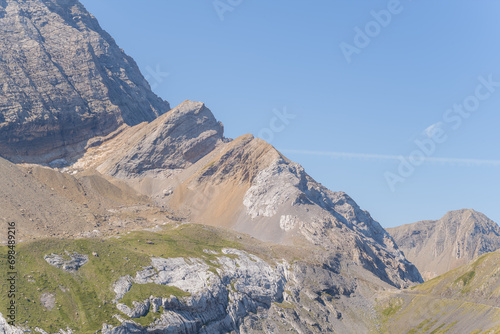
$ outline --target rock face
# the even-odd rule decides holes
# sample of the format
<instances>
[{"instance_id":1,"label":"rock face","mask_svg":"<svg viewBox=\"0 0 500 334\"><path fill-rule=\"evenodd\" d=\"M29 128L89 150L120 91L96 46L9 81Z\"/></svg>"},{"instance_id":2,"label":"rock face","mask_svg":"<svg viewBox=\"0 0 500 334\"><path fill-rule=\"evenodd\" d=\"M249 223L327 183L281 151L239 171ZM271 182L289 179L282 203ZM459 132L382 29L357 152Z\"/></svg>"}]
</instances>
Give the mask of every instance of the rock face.
<instances>
[{"instance_id":1,"label":"rock face","mask_svg":"<svg viewBox=\"0 0 500 334\"><path fill-rule=\"evenodd\" d=\"M367 212L363 210L344 192L332 192L318 183L308 175L300 165L280 157L258 173L244 197L245 216L239 223L251 228L248 232L261 230L261 226L279 226L284 239L292 235L301 235L313 244L322 246L330 252L329 256L334 258L340 256L346 257L367 269L390 284L400 287L420 281L420 275L413 265L406 260L388 233Z\"/></svg>"},{"instance_id":2,"label":"rock face","mask_svg":"<svg viewBox=\"0 0 500 334\"><path fill-rule=\"evenodd\" d=\"M176 170L188 167L212 151L216 146L224 141L222 124L216 120L211 111L202 102L185 101L174 109L150 123L124 129L110 141L105 139L97 140L91 145L97 147L89 149L85 157L71 167L84 169L90 166L103 173L122 178L135 178L164 172L168 170Z\"/></svg>"},{"instance_id":3,"label":"rock face","mask_svg":"<svg viewBox=\"0 0 500 334\"><path fill-rule=\"evenodd\" d=\"M417 266L426 280L442 274L457 267L468 263L480 255L500 249L500 227L482 213L473 210L465 209L446 213L444 217L436 221L424 221L387 229L393 237L397 244L403 251L408 259Z\"/></svg>"},{"instance_id":4,"label":"rock face","mask_svg":"<svg viewBox=\"0 0 500 334\"><path fill-rule=\"evenodd\" d=\"M150 86L141 74L134 60L126 55L106 32L102 30L95 18L76 0L1 0L0 5L0 113L0 155L16 162L28 161L46 163L56 159L72 157L82 152L88 139L114 131L122 124L135 125L145 121L151 121L170 109L168 103L160 99L150 90Z\"/></svg>"},{"instance_id":5,"label":"rock face","mask_svg":"<svg viewBox=\"0 0 500 334\"><path fill-rule=\"evenodd\" d=\"M84 254L80 254L76 253L71 254L67 253L66 256L70 258L65 260L64 256L57 254L53 254L45 255L44 259L51 265L57 268L70 272L75 272L81 267L86 264L89 260L88 256Z\"/></svg>"},{"instance_id":6,"label":"rock face","mask_svg":"<svg viewBox=\"0 0 500 334\"><path fill-rule=\"evenodd\" d=\"M327 251L321 257L321 261L338 261L339 256L361 265L388 283L398 287L404 287L421 281L420 275L414 266L406 260L388 233L345 193L330 191L311 178L300 165L288 160L269 144L250 135L245 135L232 141L224 140L221 125L202 103L187 101L149 124L144 124L127 129L120 134L91 149L69 169L76 171L89 168L123 179L145 195L156 199L157 203L199 223L228 227L266 241L288 244L299 240L324 247Z\"/></svg>"},{"instance_id":7,"label":"rock face","mask_svg":"<svg viewBox=\"0 0 500 334\"><path fill-rule=\"evenodd\" d=\"M300 246L280 246L263 243L243 234L239 234L223 229L193 224L178 223L161 228L156 232L137 231L125 236L98 239L37 241L19 244L19 254L26 254L25 262L36 264L19 268L19 292L26 297L19 301L20 309L28 308L34 314L43 314L54 305L53 312L42 320L27 313L19 313L19 327L7 326L0 313L0 333L15 334L19 328L33 332L38 327L50 333L95 332L100 330L107 334L148 333L330 333L368 333L376 323L376 310L370 297L375 289L383 290L390 286L374 275L367 275L365 270L347 261L325 265L314 261L310 256L311 251ZM60 269L54 270L51 263L44 261L45 253L55 254L63 247L70 253L90 257L92 250L98 248L101 256L90 259L78 272L65 272L58 261ZM60 320L56 306L62 310L72 309L76 317ZM87 321L92 314L95 321ZM58 304L53 305L54 297ZM222 245L231 244L231 248Z\"/></svg>"},{"instance_id":8,"label":"rock face","mask_svg":"<svg viewBox=\"0 0 500 334\"><path fill-rule=\"evenodd\" d=\"M414 266L406 260L389 234L345 193L330 191L311 178L300 165L290 161L268 144L251 136L243 136L231 142L222 145L190 167L163 177L159 174L152 181L144 180L150 186L146 188L144 183L137 186L162 204L178 212L187 212L190 219L201 223L228 227L266 241L285 244L303 242L322 247L325 251L317 256L325 263L337 263L342 259L356 263L396 287L412 285L422 279ZM164 189L170 189L173 193L165 197Z\"/></svg>"},{"instance_id":9,"label":"rock face","mask_svg":"<svg viewBox=\"0 0 500 334\"><path fill-rule=\"evenodd\" d=\"M112 334L125 332L194 333L222 333L237 330L248 314L269 309L276 302L283 301L284 287L286 283L282 268L271 266L258 257L236 249L223 249L218 260L219 269L215 272L202 260L197 258L152 258L152 265L137 273L135 278L123 277L115 284L114 289L117 294L117 308L124 314L133 319L144 317L150 312L157 313L162 307L164 311L154 325L147 328L140 326L131 321L114 328L103 329L103 333ZM190 293L189 297L179 298L171 295L169 298L153 296L143 301L135 301L133 308L118 302L133 284L146 284L148 283L173 286Z\"/></svg>"},{"instance_id":10,"label":"rock face","mask_svg":"<svg viewBox=\"0 0 500 334\"><path fill-rule=\"evenodd\" d=\"M141 239L142 231L132 240L114 243L93 257L74 251L60 256L61 248L47 251L37 257L55 275L73 275L84 280L95 276L85 274L96 270L114 281L88 285L91 303L72 302L85 316L65 319L74 325L68 332L83 324L94 332L100 330L85 320L95 315L106 316L101 331L108 334L145 333L282 333L369 332L377 321L371 298L374 290L407 287L423 281L418 271L405 257L389 234L345 193L330 191L310 177L300 165L289 160L267 143L248 134L231 141L223 137L223 127L203 103L186 101L168 113L169 105L154 95L133 61L123 53L77 0L0 0L0 74L3 79L0 89L0 154L15 162L24 161L48 164L52 167L18 166L0 158L0 185L5 185L2 211L21 220L24 235L40 230L35 236L57 236L48 226L60 225L66 232L86 232L84 236L100 238L102 233L115 236L116 232L148 227L149 218L158 224L148 232L162 232L160 225L175 225L166 216L176 221L187 220L240 232L237 237L227 232L217 255L210 246L217 238L207 234L207 240L198 240L201 229L179 243L183 224L173 226L170 236L155 236L155 242ZM151 296L128 304L124 301L134 285L167 286L186 291L190 296ZM258 250L260 242L268 242L269 250L259 249L266 259L236 248L244 238L251 239L251 250ZM56 292L58 301L68 298L79 300L80 296L56 286L47 293ZM133 270L114 274L115 270L130 268L129 256L140 262ZM176 251L196 239L192 247L181 256ZM158 251L171 248L176 245L172 259ZM3 325L0 316L0 332L13 333L17 330ZM123 246L120 252L133 252L116 258L112 249ZM211 251L194 253L201 244ZM99 245L114 241L102 238ZM75 285L70 291L80 291Z\"/></svg>"}]
</instances>

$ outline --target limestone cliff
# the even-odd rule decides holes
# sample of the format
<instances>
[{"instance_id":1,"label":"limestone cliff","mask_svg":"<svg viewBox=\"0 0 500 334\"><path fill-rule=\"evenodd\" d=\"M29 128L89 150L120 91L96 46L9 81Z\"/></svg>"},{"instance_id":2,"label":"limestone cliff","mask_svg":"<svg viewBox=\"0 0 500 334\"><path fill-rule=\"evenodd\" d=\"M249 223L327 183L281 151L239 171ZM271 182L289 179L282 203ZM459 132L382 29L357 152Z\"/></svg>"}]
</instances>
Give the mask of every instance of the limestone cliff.
<instances>
[{"instance_id":1,"label":"limestone cliff","mask_svg":"<svg viewBox=\"0 0 500 334\"><path fill-rule=\"evenodd\" d=\"M88 139L114 131L122 124L135 125L145 121L150 121L169 110L169 104L155 95L140 72L136 63L119 48L111 36L101 29L96 19L77 0L1 0L0 5L0 155L15 162L25 161L46 163L56 159L72 157L82 152Z\"/></svg>"}]
</instances>

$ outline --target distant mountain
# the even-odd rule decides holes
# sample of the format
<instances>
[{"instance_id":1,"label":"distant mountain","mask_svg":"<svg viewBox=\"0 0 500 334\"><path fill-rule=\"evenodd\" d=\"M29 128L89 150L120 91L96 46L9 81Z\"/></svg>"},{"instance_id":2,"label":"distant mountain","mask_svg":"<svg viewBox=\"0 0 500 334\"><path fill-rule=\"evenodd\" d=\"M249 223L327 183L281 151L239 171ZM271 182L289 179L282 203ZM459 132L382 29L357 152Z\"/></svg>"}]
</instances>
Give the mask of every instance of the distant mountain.
<instances>
[{"instance_id":1,"label":"distant mountain","mask_svg":"<svg viewBox=\"0 0 500 334\"><path fill-rule=\"evenodd\" d=\"M500 333L500 274L500 250L480 256L474 261L424 283L406 290L383 292L378 296L379 302L378 308L381 315L381 332L393 334L406 333Z\"/></svg>"},{"instance_id":2,"label":"distant mountain","mask_svg":"<svg viewBox=\"0 0 500 334\"><path fill-rule=\"evenodd\" d=\"M87 140L98 135L105 135L115 130L122 124L135 125L145 121L151 121L170 109L169 104L155 95L134 61L119 48L111 36L101 29L96 19L77 0L1 0L0 8L0 155L15 162L36 162L46 163L61 158L69 158L83 152Z\"/></svg>"},{"instance_id":3,"label":"distant mountain","mask_svg":"<svg viewBox=\"0 0 500 334\"><path fill-rule=\"evenodd\" d=\"M462 265L466 264L480 255L500 249L500 227L482 213L469 209L447 212L444 217L436 221L422 221L415 223L387 229L407 258L415 264L425 279L430 279Z\"/></svg>"}]
</instances>

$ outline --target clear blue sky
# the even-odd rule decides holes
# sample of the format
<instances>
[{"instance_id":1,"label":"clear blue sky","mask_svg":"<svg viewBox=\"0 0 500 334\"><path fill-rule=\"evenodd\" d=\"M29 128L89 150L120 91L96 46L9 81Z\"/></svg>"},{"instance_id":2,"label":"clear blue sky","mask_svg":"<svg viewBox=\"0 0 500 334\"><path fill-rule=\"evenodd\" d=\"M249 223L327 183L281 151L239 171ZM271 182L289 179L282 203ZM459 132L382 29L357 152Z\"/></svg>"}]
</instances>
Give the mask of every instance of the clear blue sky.
<instances>
[{"instance_id":1,"label":"clear blue sky","mask_svg":"<svg viewBox=\"0 0 500 334\"><path fill-rule=\"evenodd\" d=\"M273 110L286 111L295 116L284 128L276 126L271 143L293 160L302 164L311 176L332 190L344 190L386 228L425 219L437 219L450 210L472 207L500 223L500 130L500 87L482 85L478 77L500 82L500 19L500 3L496 0L443 2L418 0L385 1L295 0L220 0L227 6L222 21L211 0L81 0L126 52L134 58L158 94L174 106L186 99L203 101L224 124L227 136L233 138L246 133L265 134L262 129L269 128L274 116ZM397 156L410 156L418 147L414 140L434 140L423 130L439 122L438 127L447 139L435 145L435 151L425 155L428 159L411 172L399 174ZM463 116L447 110L465 102L471 112ZM355 27L369 31L369 45L361 37L355 42ZM374 21L373 11L391 10L391 20L380 13L381 24ZM358 46L348 62L340 46ZM386 180L387 172L402 178L391 188ZM165 73L147 74L158 70ZM457 159L472 159L469 163ZM442 120L446 113L448 122Z\"/></svg>"}]
</instances>

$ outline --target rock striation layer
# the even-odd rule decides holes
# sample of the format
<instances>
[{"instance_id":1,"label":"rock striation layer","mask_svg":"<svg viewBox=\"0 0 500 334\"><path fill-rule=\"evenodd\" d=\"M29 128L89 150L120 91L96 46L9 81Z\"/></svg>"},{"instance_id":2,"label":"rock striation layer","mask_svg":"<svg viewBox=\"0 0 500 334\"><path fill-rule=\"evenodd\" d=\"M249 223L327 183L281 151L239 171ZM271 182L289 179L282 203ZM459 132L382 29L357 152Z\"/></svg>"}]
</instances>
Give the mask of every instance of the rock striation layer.
<instances>
[{"instance_id":1,"label":"rock striation layer","mask_svg":"<svg viewBox=\"0 0 500 334\"><path fill-rule=\"evenodd\" d=\"M218 122L210 110L202 103L187 100L161 117L150 123L144 123L134 127L122 128L111 140L101 139L94 139L92 145L82 159L71 167L78 169L94 168L102 173L121 178L135 178L159 174L169 170L179 170L190 166L215 149L218 144L224 142L222 123Z\"/></svg>"},{"instance_id":2,"label":"rock striation layer","mask_svg":"<svg viewBox=\"0 0 500 334\"><path fill-rule=\"evenodd\" d=\"M57 159L75 156L82 152L88 139L114 131L122 124L135 125L145 121L149 122L170 109L169 104L155 95L134 61L119 48L111 36L101 29L96 19L77 0L1 0L0 8L0 155L15 162L31 162L46 163Z\"/></svg>"},{"instance_id":3,"label":"rock striation layer","mask_svg":"<svg viewBox=\"0 0 500 334\"><path fill-rule=\"evenodd\" d=\"M258 257L236 249L223 249L218 259L218 269L213 272L203 260L196 258L152 258L152 265L137 273L135 277L122 277L114 286L114 290L117 294L117 308L124 314L133 319L144 317L150 312L157 313L162 307L163 311L155 324L146 328L139 326L133 321L125 321L122 325L115 328L104 328L102 333L111 334L134 332L185 333L221 333L235 331L249 314L267 310L276 302L283 301L284 287L286 283L283 273L283 268L271 266ZM152 296L146 300L133 302L133 308L118 302L134 284L146 284L148 283L173 286L190 293L189 297L178 298L174 296L164 297Z\"/></svg>"}]
</instances>

